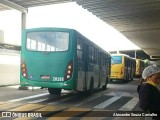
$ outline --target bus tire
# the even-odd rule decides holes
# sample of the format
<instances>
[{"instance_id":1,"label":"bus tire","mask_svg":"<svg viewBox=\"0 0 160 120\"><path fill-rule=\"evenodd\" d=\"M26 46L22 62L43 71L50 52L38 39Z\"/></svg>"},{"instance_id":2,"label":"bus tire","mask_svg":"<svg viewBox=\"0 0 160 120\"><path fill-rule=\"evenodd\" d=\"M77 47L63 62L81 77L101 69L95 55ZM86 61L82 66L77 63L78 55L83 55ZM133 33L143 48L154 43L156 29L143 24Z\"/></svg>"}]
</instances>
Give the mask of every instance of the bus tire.
<instances>
[{"instance_id":1,"label":"bus tire","mask_svg":"<svg viewBox=\"0 0 160 120\"><path fill-rule=\"evenodd\" d=\"M102 86L102 90L106 90L106 88L107 84L106 84Z\"/></svg>"},{"instance_id":2,"label":"bus tire","mask_svg":"<svg viewBox=\"0 0 160 120\"><path fill-rule=\"evenodd\" d=\"M108 82L108 78L107 76L105 85L102 86L102 90L106 90L106 89Z\"/></svg>"},{"instance_id":3,"label":"bus tire","mask_svg":"<svg viewBox=\"0 0 160 120\"><path fill-rule=\"evenodd\" d=\"M94 81L92 76L92 80L91 78L90 83L89 90L87 90L87 94L91 95L93 93L94 85Z\"/></svg>"},{"instance_id":4,"label":"bus tire","mask_svg":"<svg viewBox=\"0 0 160 120\"><path fill-rule=\"evenodd\" d=\"M61 89L57 88L48 88L48 92L51 94L60 95L61 93Z\"/></svg>"},{"instance_id":5,"label":"bus tire","mask_svg":"<svg viewBox=\"0 0 160 120\"><path fill-rule=\"evenodd\" d=\"M113 82L113 79L111 79L110 78L109 83Z\"/></svg>"}]
</instances>

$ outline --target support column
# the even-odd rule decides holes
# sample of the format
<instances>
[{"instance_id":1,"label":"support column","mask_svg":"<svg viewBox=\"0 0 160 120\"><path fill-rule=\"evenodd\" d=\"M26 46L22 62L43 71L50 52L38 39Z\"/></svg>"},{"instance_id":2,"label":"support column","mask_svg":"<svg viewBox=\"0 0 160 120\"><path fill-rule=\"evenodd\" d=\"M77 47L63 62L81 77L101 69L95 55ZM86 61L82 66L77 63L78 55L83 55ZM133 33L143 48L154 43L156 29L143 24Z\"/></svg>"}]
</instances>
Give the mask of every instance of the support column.
<instances>
[{"instance_id":1,"label":"support column","mask_svg":"<svg viewBox=\"0 0 160 120\"><path fill-rule=\"evenodd\" d=\"M26 8L15 3L7 0L0 0L0 4L11 9L13 9L17 10L21 12L27 13L27 8Z\"/></svg>"},{"instance_id":2,"label":"support column","mask_svg":"<svg viewBox=\"0 0 160 120\"><path fill-rule=\"evenodd\" d=\"M136 58L137 51L135 49L135 60Z\"/></svg>"},{"instance_id":3,"label":"support column","mask_svg":"<svg viewBox=\"0 0 160 120\"><path fill-rule=\"evenodd\" d=\"M21 30L25 29L26 27L26 21L27 13L23 12L21 14Z\"/></svg>"},{"instance_id":4,"label":"support column","mask_svg":"<svg viewBox=\"0 0 160 120\"><path fill-rule=\"evenodd\" d=\"M22 30L26 29L26 19L27 13L26 12L22 12L21 15L21 33L22 31ZM29 90L28 86L19 86L19 88L17 89L22 90Z\"/></svg>"},{"instance_id":5,"label":"support column","mask_svg":"<svg viewBox=\"0 0 160 120\"><path fill-rule=\"evenodd\" d=\"M15 3L8 0L0 0L0 4L11 9L13 9L17 10L21 12L21 31L26 28L26 15L28 11L28 9ZM19 90L28 90L28 87L23 86L19 86Z\"/></svg>"}]
</instances>

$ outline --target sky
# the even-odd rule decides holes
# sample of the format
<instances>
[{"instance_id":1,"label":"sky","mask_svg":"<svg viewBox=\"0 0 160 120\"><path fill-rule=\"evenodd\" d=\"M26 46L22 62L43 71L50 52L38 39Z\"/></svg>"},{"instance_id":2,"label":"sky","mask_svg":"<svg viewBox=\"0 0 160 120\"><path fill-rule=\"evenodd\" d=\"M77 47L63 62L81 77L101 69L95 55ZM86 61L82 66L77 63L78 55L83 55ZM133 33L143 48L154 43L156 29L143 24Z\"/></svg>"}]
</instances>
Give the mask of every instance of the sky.
<instances>
[{"instance_id":1,"label":"sky","mask_svg":"<svg viewBox=\"0 0 160 120\"><path fill-rule=\"evenodd\" d=\"M128 50L135 49L139 49L139 47L134 44L125 37L119 32L112 27L101 20L94 15L90 12L78 5L74 2L70 2L72 3L67 3L51 5L37 7L33 7L28 9L27 20L27 28L46 27L55 27L70 28L78 30L79 32L98 45L107 51ZM8 43L15 44L21 44L21 25L21 13L15 10L11 10L13 11L8 11L0 12L0 30L4 30L4 41Z\"/></svg>"},{"instance_id":2,"label":"sky","mask_svg":"<svg viewBox=\"0 0 160 120\"><path fill-rule=\"evenodd\" d=\"M4 36L4 40L0 40L0 41L4 41L5 43L16 44L14 45L19 44L20 44L21 34L20 32L21 28L21 13L15 10L9 10L5 11L0 11L0 30L5 32L3 32Z\"/></svg>"}]
</instances>

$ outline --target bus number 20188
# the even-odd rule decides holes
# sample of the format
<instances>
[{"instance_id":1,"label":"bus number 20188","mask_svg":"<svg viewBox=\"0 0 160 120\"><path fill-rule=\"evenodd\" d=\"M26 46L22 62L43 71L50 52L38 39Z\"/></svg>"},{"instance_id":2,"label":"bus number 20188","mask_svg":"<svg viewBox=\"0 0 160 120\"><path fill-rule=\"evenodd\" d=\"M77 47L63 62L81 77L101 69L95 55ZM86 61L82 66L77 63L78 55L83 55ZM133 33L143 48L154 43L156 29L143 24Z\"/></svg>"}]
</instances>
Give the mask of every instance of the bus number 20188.
<instances>
[{"instance_id":1,"label":"bus number 20188","mask_svg":"<svg viewBox=\"0 0 160 120\"><path fill-rule=\"evenodd\" d=\"M64 77L53 77L53 81L64 81Z\"/></svg>"}]
</instances>

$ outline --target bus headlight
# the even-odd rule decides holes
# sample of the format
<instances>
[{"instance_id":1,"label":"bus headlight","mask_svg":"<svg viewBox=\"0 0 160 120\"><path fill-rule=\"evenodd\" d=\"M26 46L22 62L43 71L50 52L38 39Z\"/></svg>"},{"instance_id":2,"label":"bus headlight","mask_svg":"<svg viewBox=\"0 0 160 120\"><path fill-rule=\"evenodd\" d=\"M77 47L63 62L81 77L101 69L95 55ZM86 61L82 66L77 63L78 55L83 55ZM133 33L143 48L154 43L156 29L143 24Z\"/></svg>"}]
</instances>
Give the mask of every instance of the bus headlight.
<instances>
[{"instance_id":1,"label":"bus headlight","mask_svg":"<svg viewBox=\"0 0 160 120\"><path fill-rule=\"evenodd\" d=\"M71 78L70 75L67 75L67 79L70 79Z\"/></svg>"}]
</instances>

